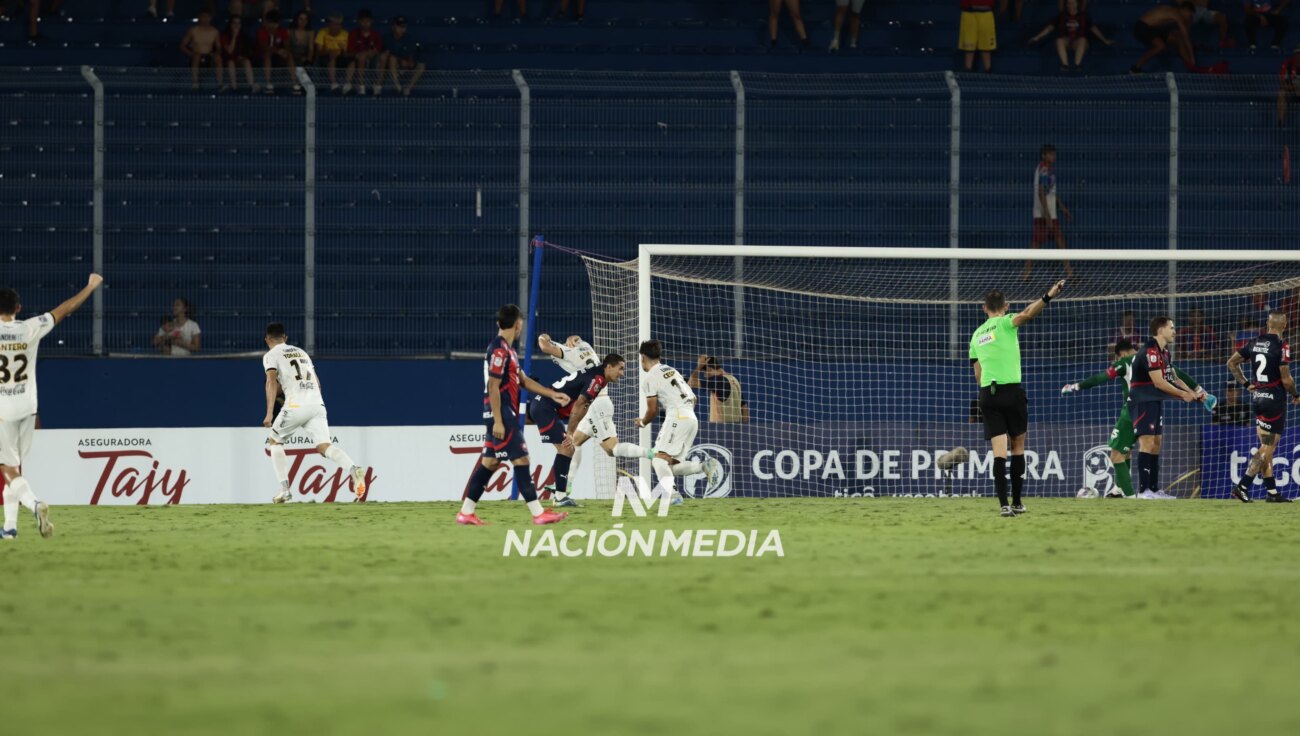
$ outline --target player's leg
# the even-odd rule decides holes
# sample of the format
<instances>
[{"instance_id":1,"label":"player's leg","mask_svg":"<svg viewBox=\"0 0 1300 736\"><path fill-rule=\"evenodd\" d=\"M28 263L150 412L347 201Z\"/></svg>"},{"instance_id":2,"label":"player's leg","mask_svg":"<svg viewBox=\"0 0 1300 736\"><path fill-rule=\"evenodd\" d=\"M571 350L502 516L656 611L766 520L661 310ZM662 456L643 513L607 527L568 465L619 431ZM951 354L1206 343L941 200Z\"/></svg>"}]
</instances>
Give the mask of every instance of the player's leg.
<instances>
[{"instance_id":1,"label":"player's leg","mask_svg":"<svg viewBox=\"0 0 1300 736\"><path fill-rule=\"evenodd\" d=\"M1110 449L1110 457L1115 473L1116 484L1124 497L1134 497L1131 470L1131 454L1132 448L1136 441L1133 425L1127 404L1122 410L1112 430L1110 441L1108 445Z\"/></svg>"},{"instance_id":2,"label":"player's leg","mask_svg":"<svg viewBox=\"0 0 1300 736\"><path fill-rule=\"evenodd\" d=\"M330 442L332 435L328 425L327 412L324 406L310 407L310 416L304 424L304 430L311 439L318 453L337 464L349 474L356 501L365 501L368 490L366 480L365 469L356 463L343 448Z\"/></svg>"},{"instance_id":3,"label":"player's leg","mask_svg":"<svg viewBox=\"0 0 1300 736\"><path fill-rule=\"evenodd\" d=\"M992 393L988 387L980 389L978 402L984 426L984 437L991 443L994 488L1003 516L1015 516L1008 499L1007 478L1007 464L1009 440L1007 419L1003 409L1001 400L1005 395L1005 391L999 392L1002 396Z\"/></svg>"},{"instance_id":4,"label":"player's leg","mask_svg":"<svg viewBox=\"0 0 1300 736\"><path fill-rule=\"evenodd\" d=\"M476 516L476 506L483 494L487 485L500 463L494 451L489 444L485 449L479 464L475 468L465 489L461 509L456 518L456 523L462 525L484 525L487 524ZM489 433L488 440L492 439Z\"/></svg>"},{"instance_id":5,"label":"player's leg","mask_svg":"<svg viewBox=\"0 0 1300 736\"><path fill-rule=\"evenodd\" d=\"M554 405L540 396L533 396L527 404L527 414L537 428L543 443L553 445L557 451L553 464L554 483L550 488L553 498L558 502L564 500L567 494L573 448L565 445L567 427Z\"/></svg>"},{"instance_id":6,"label":"player's leg","mask_svg":"<svg viewBox=\"0 0 1300 736\"><path fill-rule=\"evenodd\" d=\"M273 469L277 480L279 489L273 499L273 503L285 503L292 500L289 479L289 462L283 446L284 442L305 423L306 419L301 411L301 407L291 407L287 405L282 407L272 423L266 442Z\"/></svg>"},{"instance_id":7,"label":"player's leg","mask_svg":"<svg viewBox=\"0 0 1300 736\"><path fill-rule=\"evenodd\" d=\"M1012 511L1018 514L1025 512L1022 497L1026 472L1025 451L1028 424L1027 397L1019 386L1006 389L1009 401L1008 413L1009 461Z\"/></svg>"},{"instance_id":8,"label":"player's leg","mask_svg":"<svg viewBox=\"0 0 1300 736\"><path fill-rule=\"evenodd\" d=\"M1160 402L1131 402L1129 407L1138 448L1137 461L1137 489L1139 498L1151 499L1156 497L1156 460L1158 456Z\"/></svg>"},{"instance_id":9,"label":"player's leg","mask_svg":"<svg viewBox=\"0 0 1300 736\"><path fill-rule=\"evenodd\" d=\"M1061 71L1068 71L1070 67L1068 52L1069 39L1062 37L1058 37L1055 43L1055 47L1060 63L1060 67Z\"/></svg>"},{"instance_id":10,"label":"player's leg","mask_svg":"<svg viewBox=\"0 0 1300 736\"><path fill-rule=\"evenodd\" d=\"M39 533L43 537L52 537L54 529L49 520L49 507L35 496L28 481L21 475L20 470L23 458L27 456L35 429L35 414L22 419L0 422L0 471L5 477L4 504L4 522L0 538L11 538L17 535L17 517L20 506L34 513Z\"/></svg>"},{"instance_id":11,"label":"player's leg","mask_svg":"<svg viewBox=\"0 0 1300 736\"><path fill-rule=\"evenodd\" d=\"M1081 69L1082 63L1089 47L1089 43L1086 37L1081 37L1073 40L1074 53L1074 65L1075 69Z\"/></svg>"}]
</instances>

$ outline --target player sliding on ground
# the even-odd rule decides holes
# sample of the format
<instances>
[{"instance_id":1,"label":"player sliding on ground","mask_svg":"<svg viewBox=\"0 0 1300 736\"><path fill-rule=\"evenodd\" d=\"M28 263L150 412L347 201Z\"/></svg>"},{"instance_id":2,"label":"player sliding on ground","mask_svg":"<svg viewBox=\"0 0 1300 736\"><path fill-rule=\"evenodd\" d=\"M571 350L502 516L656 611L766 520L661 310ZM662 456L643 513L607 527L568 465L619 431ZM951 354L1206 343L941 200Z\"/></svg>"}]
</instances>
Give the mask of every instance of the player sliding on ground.
<instances>
[{"instance_id":1,"label":"player sliding on ground","mask_svg":"<svg viewBox=\"0 0 1300 736\"><path fill-rule=\"evenodd\" d=\"M563 344L554 343L548 334L544 333L538 337L538 348L547 355L571 377L587 369L601 365L601 361L593 347L578 335L570 335ZM546 489L551 491L556 506L580 506L571 497L572 479L577 477L582 459L582 448L578 446L573 448L573 453L567 470L564 490L559 487L559 468L555 468L556 484Z\"/></svg>"},{"instance_id":2,"label":"player sliding on ground","mask_svg":"<svg viewBox=\"0 0 1300 736\"><path fill-rule=\"evenodd\" d=\"M617 457L650 459L660 485L671 494L671 504L682 504L682 497L675 487L675 477L706 473L712 486L721 470L716 459L709 458L702 462L686 460L698 432L698 423L694 410L696 399L684 376L660 361L662 349L658 340L649 340L641 344L639 349L642 371L642 394L646 401L646 414L635 421L638 427L649 427L659 413L660 404L664 407L665 418L653 448L643 448L627 443L617 443L613 451Z\"/></svg>"},{"instance_id":3,"label":"player sliding on ground","mask_svg":"<svg viewBox=\"0 0 1300 736\"><path fill-rule=\"evenodd\" d=\"M349 472L357 501L364 500L367 492L364 469L356 464L342 448L330 442L331 437L318 374L309 356L301 349L287 343L287 335L283 323L269 323L266 328L264 339L269 351L264 356L266 412L262 425L271 431L266 441L275 475L279 484L279 491L273 498L274 503L286 503L292 500L289 479L289 464L283 443L299 430L305 431L317 451ZM282 389L285 401L277 416L275 412L276 398Z\"/></svg>"},{"instance_id":4,"label":"player sliding on ground","mask_svg":"<svg viewBox=\"0 0 1300 736\"><path fill-rule=\"evenodd\" d=\"M1065 385L1061 391L1063 396L1102 385L1116 378L1121 378L1123 406L1112 430L1109 441L1110 459L1115 471L1116 488L1105 493L1107 498L1135 498L1131 477L1131 450L1136 441L1134 426L1129 414L1128 400L1131 380L1133 359L1137 351L1129 340L1120 338L1114 346L1116 359L1107 369L1079 382ZM1207 408L1212 410L1214 401L1191 377L1180 369L1175 368L1176 375L1203 400Z\"/></svg>"},{"instance_id":5,"label":"player sliding on ground","mask_svg":"<svg viewBox=\"0 0 1300 736\"><path fill-rule=\"evenodd\" d=\"M1246 472L1232 491L1232 496L1245 503L1251 503L1250 488L1258 475L1263 476L1267 502L1292 502L1277 490L1273 465L1273 455L1285 428L1287 408L1283 389L1291 395L1293 403L1300 403L1300 396L1289 368L1290 352L1288 343L1283 339L1288 321L1285 313L1275 310L1268 313L1267 332L1245 345L1231 356L1227 365L1237 382L1250 390L1260 446L1252 456ZM1251 378L1247 378L1242 369L1242 363L1250 363Z\"/></svg>"},{"instance_id":6,"label":"player sliding on ground","mask_svg":"<svg viewBox=\"0 0 1300 736\"><path fill-rule=\"evenodd\" d=\"M625 362L621 355L611 353L597 366L567 375L553 384L553 388L570 399L565 406L546 396L538 395L529 400L528 415L537 427L543 441L556 446L554 466L556 506L580 506L567 493L571 458L580 445L568 431L569 426L578 428L583 419L589 415L588 410L592 403L603 396L606 386L621 379L624 372ZM608 397L604 397L604 402L609 402ZM612 418L612 403L609 413Z\"/></svg>"},{"instance_id":7,"label":"player sliding on ground","mask_svg":"<svg viewBox=\"0 0 1300 736\"><path fill-rule=\"evenodd\" d=\"M993 479L1002 517L1012 517L1025 512L1022 496L1026 468L1024 454L1028 423L1027 400L1021 384L1021 359L1017 333L1021 326L1039 315L1064 287L1066 280L1060 280L1043 295L1015 316L1007 315L1008 305L1002 293L994 289L986 294L983 306L987 319L973 334L970 342L969 357L979 389L979 406L983 418L985 439L991 442L993 453ZM1011 498L1009 503L1007 489L1008 454L1010 454Z\"/></svg>"},{"instance_id":8,"label":"player sliding on ground","mask_svg":"<svg viewBox=\"0 0 1300 736\"><path fill-rule=\"evenodd\" d=\"M22 321L16 319L22 308L18 293L12 289L0 289L0 469L5 481L3 496L3 525L0 529L0 540L17 538L18 509L20 505L33 513L41 536L47 538L53 535L54 527L49 518L49 506L37 499L21 470L21 465L31 446L37 413L36 358L40 341L60 322L80 308L102 282L102 276L91 273L87 284L78 294L64 302L50 312Z\"/></svg>"},{"instance_id":9,"label":"player sliding on ground","mask_svg":"<svg viewBox=\"0 0 1300 736\"><path fill-rule=\"evenodd\" d=\"M484 368L485 392L483 403L483 416L485 424L485 446L480 463L466 488L462 506L455 523L463 525L486 525L476 514L476 506L501 460L509 460L512 464L516 489L526 503L535 524L551 524L565 519L568 514L544 510L539 502L532 478L528 452L519 418L519 400L521 387L535 394L547 397L561 407L568 406L570 396L541 385L523 373L513 347L525 327L519 306L508 304L499 309L496 316L498 333L486 350Z\"/></svg>"},{"instance_id":10,"label":"player sliding on ground","mask_svg":"<svg viewBox=\"0 0 1300 736\"><path fill-rule=\"evenodd\" d=\"M1199 400L1200 396L1180 379L1173 365L1169 347L1174 341L1176 331L1172 318L1161 316L1152 319L1150 323L1151 336L1134 360L1129 385L1128 407L1138 444L1139 499L1172 499L1177 498L1160 490L1160 454L1162 447L1162 401L1171 396L1190 403Z\"/></svg>"}]
</instances>

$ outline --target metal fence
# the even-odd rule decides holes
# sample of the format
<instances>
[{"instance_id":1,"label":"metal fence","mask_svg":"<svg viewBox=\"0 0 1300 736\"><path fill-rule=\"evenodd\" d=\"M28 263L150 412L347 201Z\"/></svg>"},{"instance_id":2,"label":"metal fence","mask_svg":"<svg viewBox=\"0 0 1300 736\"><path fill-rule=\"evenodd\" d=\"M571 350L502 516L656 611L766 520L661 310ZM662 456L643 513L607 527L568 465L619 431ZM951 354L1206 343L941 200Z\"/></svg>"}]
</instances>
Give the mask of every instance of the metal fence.
<instances>
[{"instance_id":1,"label":"metal fence","mask_svg":"<svg viewBox=\"0 0 1300 736\"><path fill-rule=\"evenodd\" d=\"M639 242L1026 248L1032 239L1033 176L1042 144L1056 146L1060 195L1073 214L1064 231L1069 246L1101 248L1294 248L1300 234L1296 189L1288 185L1290 129L1278 122L1276 79L1264 77L1155 76L1060 79L952 75L777 75L744 73L430 72L412 96L339 97L316 70L300 76L304 94L248 94L217 94L207 75L193 91L188 72L174 69L0 69L0 256L30 309L48 309L74 290L91 268L102 269L109 287L94 302L94 319L74 321L46 351L73 354L147 353L175 297L193 303L207 353L256 350L264 322L281 319L308 350L335 355L435 355L480 350L484 325L499 302L526 299L531 235L586 250L631 259ZM579 262L552 257L545 266L540 313L545 331L590 332L590 294Z\"/></svg>"}]
</instances>

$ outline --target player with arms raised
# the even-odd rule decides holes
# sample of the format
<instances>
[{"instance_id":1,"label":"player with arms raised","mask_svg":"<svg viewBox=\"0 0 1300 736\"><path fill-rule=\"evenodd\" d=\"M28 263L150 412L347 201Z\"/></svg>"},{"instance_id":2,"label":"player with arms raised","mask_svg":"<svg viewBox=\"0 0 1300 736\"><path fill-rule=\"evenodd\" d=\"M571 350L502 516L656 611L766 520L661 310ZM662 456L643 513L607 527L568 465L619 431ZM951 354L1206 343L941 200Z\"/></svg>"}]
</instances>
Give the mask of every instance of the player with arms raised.
<instances>
[{"instance_id":1,"label":"player with arms raised","mask_svg":"<svg viewBox=\"0 0 1300 736\"><path fill-rule=\"evenodd\" d=\"M16 319L22 307L18 293L12 289L0 289L0 471L6 480L3 495L3 525L0 529L0 539L16 539L18 510L20 505L33 512L40 535L46 538L53 536L54 528L49 519L49 506L36 498L27 480L21 473L21 465L31 446L37 411L36 359L40 341L60 322L80 308L102 282L102 276L91 273L87 285L78 294L47 313L22 321Z\"/></svg>"},{"instance_id":2,"label":"player with arms raised","mask_svg":"<svg viewBox=\"0 0 1300 736\"><path fill-rule=\"evenodd\" d=\"M703 462L686 460L698 431L698 421L694 412L696 398L685 377L661 361L662 348L658 339L642 342L639 349L642 372L642 395L646 401L646 413L635 421L638 427L647 427L653 422L662 406L665 418L653 448L644 448L626 443L618 443L613 450L618 457L644 457L650 460L661 485L670 493L674 505L682 503L682 498L675 488L675 477L705 473L713 484L721 471L717 461L710 457Z\"/></svg>"},{"instance_id":3,"label":"player with arms raised","mask_svg":"<svg viewBox=\"0 0 1300 736\"><path fill-rule=\"evenodd\" d=\"M606 356L601 364L566 376L552 385L554 389L570 399L565 406L546 396L536 395L528 403L528 415L537 426L543 441L556 446L554 466L556 506L579 507L578 503L567 495L571 458L580 445L576 443L568 430L570 426L576 428L586 415L591 404L600 398L609 403L603 392L606 386L621 379L624 372L625 361L619 354L611 354ZM608 412L612 418L612 402Z\"/></svg>"},{"instance_id":4,"label":"player with arms raised","mask_svg":"<svg viewBox=\"0 0 1300 736\"><path fill-rule=\"evenodd\" d=\"M1131 475L1131 450L1136 441L1134 426L1129 414L1128 400L1133 360L1137 350L1128 339L1120 338L1114 346L1116 360L1104 371L1097 373L1078 383L1066 384L1061 391L1063 396L1103 385L1117 378L1121 379L1123 406L1111 433L1109 443L1111 463L1115 469L1115 478L1118 489L1113 489L1106 494L1107 498L1134 497ZM1207 410L1213 408L1213 403L1202 388L1188 374L1175 367L1176 376L1206 402Z\"/></svg>"},{"instance_id":5,"label":"player with arms raised","mask_svg":"<svg viewBox=\"0 0 1300 736\"><path fill-rule=\"evenodd\" d=\"M1266 491L1265 502L1292 502L1277 490L1273 466L1273 455L1285 428L1287 407L1283 389L1291 396L1294 403L1300 403L1300 396L1289 368L1290 354L1289 345L1283 338L1288 322L1285 312L1274 310L1269 313L1266 332L1245 345L1231 356L1227 365L1237 382L1250 389L1260 445L1252 457L1244 475L1231 492L1233 497L1245 503L1251 502L1249 489L1257 476L1262 475ZM1247 378L1242 369L1243 363L1250 363L1251 377Z\"/></svg>"},{"instance_id":6,"label":"player with arms raised","mask_svg":"<svg viewBox=\"0 0 1300 736\"><path fill-rule=\"evenodd\" d=\"M561 407L569 405L569 396L541 385L523 373L513 346L525 328L522 313L517 305L507 304L499 309L496 315L498 334L490 343L485 353L483 415L486 430L484 451L479 465L470 479L456 523L463 525L486 525L476 514L476 506L501 460L508 460L512 463L515 483L519 494L526 502L535 524L551 524L565 519L568 514L544 510L538 500L531 474L530 462L519 419L519 401L521 387L535 394L549 398Z\"/></svg>"},{"instance_id":7,"label":"player with arms raised","mask_svg":"<svg viewBox=\"0 0 1300 736\"><path fill-rule=\"evenodd\" d=\"M1174 341L1176 331L1172 318L1161 316L1152 319L1149 326L1151 335L1133 361L1128 406L1138 444L1139 499L1172 499L1176 497L1159 490L1160 454L1162 447L1162 401L1171 396L1187 402L1198 401L1198 395L1179 378L1173 364L1169 347Z\"/></svg>"},{"instance_id":8,"label":"player with arms raised","mask_svg":"<svg viewBox=\"0 0 1300 736\"><path fill-rule=\"evenodd\" d=\"M561 344L554 343L548 334L544 333L538 337L539 349L550 357L569 376L600 365L601 361L593 347L578 335L571 335ZM555 472L557 483L549 488L557 506L578 506L567 491L568 478L576 478L582 461L582 447L575 446L569 463L566 480L566 490L561 491L558 485L558 468Z\"/></svg>"},{"instance_id":9,"label":"player with arms raised","mask_svg":"<svg viewBox=\"0 0 1300 736\"><path fill-rule=\"evenodd\" d=\"M289 464L283 445L296 431L304 430L321 455L333 461L349 472L357 501L365 500L367 491L364 470L354 462L342 448L330 442L331 437L318 374L306 351L287 343L287 335L283 323L272 323L267 326L264 337L268 350L264 357L266 413L262 425L271 430L266 441L280 490L273 498L274 503L286 503L292 499L289 483ZM282 390L285 400L277 415L275 409L277 396Z\"/></svg>"}]
</instances>

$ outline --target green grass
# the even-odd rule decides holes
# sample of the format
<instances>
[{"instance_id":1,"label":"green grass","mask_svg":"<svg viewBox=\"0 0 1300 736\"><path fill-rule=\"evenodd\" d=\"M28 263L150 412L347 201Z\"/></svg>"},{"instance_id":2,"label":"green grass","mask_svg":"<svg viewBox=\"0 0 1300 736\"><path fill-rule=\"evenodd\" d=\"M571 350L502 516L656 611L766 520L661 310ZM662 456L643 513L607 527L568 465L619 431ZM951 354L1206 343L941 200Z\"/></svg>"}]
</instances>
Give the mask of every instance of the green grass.
<instances>
[{"instance_id":1,"label":"green grass","mask_svg":"<svg viewBox=\"0 0 1300 736\"><path fill-rule=\"evenodd\" d=\"M1194 502L1031 501L1028 517L1001 520L991 501L934 499L720 500L693 503L664 518L624 518L628 527L780 529L785 558L502 558L506 528L525 529L522 505L485 504L482 516L498 523L479 529L454 527L452 504L54 509L59 536L42 541L24 515L21 539L0 546L3 722L9 733L420 734L1008 734L1276 734L1300 732L1294 693L1300 646L1293 623L1300 603L1296 529L1300 507ZM610 527L609 505L590 504L565 523L601 529Z\"/></svg>"}]
</instances>

